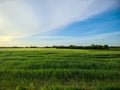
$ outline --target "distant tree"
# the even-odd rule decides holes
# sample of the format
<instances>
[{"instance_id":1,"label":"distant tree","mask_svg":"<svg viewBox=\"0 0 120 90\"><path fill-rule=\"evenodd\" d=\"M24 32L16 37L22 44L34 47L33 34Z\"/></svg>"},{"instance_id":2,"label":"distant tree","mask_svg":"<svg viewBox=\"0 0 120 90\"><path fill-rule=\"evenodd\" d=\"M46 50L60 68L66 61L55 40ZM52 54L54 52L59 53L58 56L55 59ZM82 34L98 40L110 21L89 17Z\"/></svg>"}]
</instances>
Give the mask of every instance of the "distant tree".
<instances>
[{"instance_id":1,"label":"distant tree","mask_svg":"<svg viewBox=\"0 0 120 90\"><path fill-rule=\"evenodd\" d=\"M76 46L74 45L70 45L69 48L74 49L75 49Z\"/></svg>"},{"instance_id":2,"label":"distant tree","mask_svg":"<svg viewBox=\"0 0 120 90\"><path fill-rule=\"evenodd\" d=\"M38 48L35 46L30 46L30 48Z\"/></svg>"},{"instance_id":3,"label":"distant tree","mask_svg":"<svg viewBox=\"0 0 120 90\"><path fill-rule=\"evenodd\" d=\"M103 48L104 49L108 50L109 48L109 46L108 45L104 45Z\"/></svg>"},{"instance_id":4,"label":"distant tree","mask_svg":"<svg viewBox=\"0 0 120 90\"><path fill-rule=\"evenodd\" d=\"M50 48L50 46L46 46L45 48Z\"/></svg>"},{"instance_id":5,"label":"distant tree","mask_svg":"<svg viewBox=\"0 0 120 90\"><path fill-rule=\"evenodd\" d=\"M68 49L66 48L73 49L109 49L109 46L107 45L99 45L91 44L91 46L78 46L74 45L64 46L53 46L53 48L65 48Z\"/></svg>"},{"instance_id":6,"label":"distant tree","mask_svg":"<svg viewBox=\"0 0 120 90\"><path fill-rule=\"evenodd\" d=\"M53 48L57 48L57 46L52 46Z\"/></svg>"}]
</instances>

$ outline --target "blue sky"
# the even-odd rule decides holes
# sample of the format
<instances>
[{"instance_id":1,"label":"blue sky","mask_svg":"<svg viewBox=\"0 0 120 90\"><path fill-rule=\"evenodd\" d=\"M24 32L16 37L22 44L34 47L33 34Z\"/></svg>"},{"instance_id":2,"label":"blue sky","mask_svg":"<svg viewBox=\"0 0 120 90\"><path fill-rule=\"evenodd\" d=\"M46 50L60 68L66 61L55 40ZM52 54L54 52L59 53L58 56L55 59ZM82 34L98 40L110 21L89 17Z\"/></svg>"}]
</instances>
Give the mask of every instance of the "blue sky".
<instances>
[{"instance_id":1,"label":"blue sky","mask_svg":"<svg viewBox=\"0 0 120 90\"><path fill-rule=\"evenodd\" d=\"M120 45L120 0L0 0L0 46L29 46L33 45L38 46L42 46L63 45L68 45L72 44L77 45L86 45L97 44Z\"/></svg>"}]
</instances>

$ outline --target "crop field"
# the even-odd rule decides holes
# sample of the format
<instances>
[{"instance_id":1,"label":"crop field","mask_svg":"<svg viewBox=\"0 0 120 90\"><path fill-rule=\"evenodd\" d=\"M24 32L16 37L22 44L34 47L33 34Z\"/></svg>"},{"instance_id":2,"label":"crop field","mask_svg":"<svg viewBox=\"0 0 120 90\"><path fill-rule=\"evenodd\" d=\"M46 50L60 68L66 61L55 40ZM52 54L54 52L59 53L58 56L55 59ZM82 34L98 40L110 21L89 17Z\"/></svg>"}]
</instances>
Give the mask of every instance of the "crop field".
<instances>
[{"instance_id":1,"label":"crop field","mask_svg":"<svg viewBox=\"0 0 120 90\"><path fill-rule=\"evenodd\" d=\"M120 50L85 50L79 49L81 50L71 49L65 49L45 48L8 48L10 49L5 48L1 48L0 51L0 90L120 90Z\"/></svg>"}]
</instances>

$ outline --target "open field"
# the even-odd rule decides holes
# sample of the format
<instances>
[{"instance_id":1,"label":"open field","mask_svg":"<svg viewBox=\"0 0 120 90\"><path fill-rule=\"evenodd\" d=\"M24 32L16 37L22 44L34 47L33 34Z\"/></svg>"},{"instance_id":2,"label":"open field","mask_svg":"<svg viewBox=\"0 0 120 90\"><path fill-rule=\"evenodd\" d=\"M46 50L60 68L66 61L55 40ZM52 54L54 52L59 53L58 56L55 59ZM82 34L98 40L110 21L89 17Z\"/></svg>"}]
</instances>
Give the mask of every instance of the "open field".
<instances>
[{"instance_id":1,"label":"open field","mask_svg":"<svg viewBox=\"0 0 120 90\"><path fill-rule=\"evenodd\" d=\"M13 48L9 49L0 49L0 90L85 90L89 89L94 90L120 90L120 50L115 51L113 50L83 50L63 49L59 49L47 48L49 49L41 48Z\"/></svg>"}]
</instances>

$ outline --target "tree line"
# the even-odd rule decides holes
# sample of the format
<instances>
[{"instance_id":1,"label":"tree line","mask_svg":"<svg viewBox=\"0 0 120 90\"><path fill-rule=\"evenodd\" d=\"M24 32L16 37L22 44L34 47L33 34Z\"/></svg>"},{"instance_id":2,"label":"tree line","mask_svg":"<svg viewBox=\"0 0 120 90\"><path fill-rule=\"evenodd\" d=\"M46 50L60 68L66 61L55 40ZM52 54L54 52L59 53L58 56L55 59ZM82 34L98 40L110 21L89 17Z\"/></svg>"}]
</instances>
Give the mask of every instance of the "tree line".
<instances>
[{"instance_id":1,"label":"tree line","mask_svg":"<svg viewBox=\"0 0 120 90\"><path fill-rule=\"evenodd\" d=\"M120 46L116 46L102 45L98 45L92 44L88 46L82 46L72 45L66 46L62 45L58 46L43 46L45 47L34 46L20 47L16 46L8 47L0 47L1 48L51 48L64 49L97 49L106 50L111 49L116 50L120 49Z\"/></svg>"},{"instance_id":2,"label":"tree line","mask_svg":"<svg viewBox=\"0 0 120 90\"><path fill-rule=\"evenodd\" d=\"M96 45L92 44L91 46L78 46L74 45L64 46L53 46L53 48L57 48L70 49L101 49L108 50L109 48L109 46L107 45Z\"/></svg>"}]
</instances>

